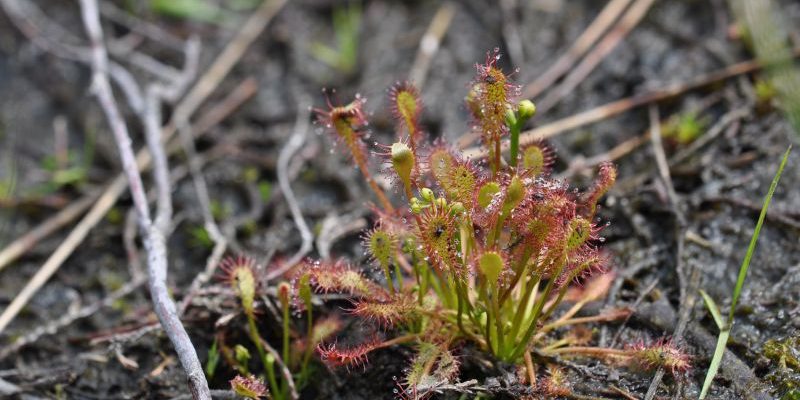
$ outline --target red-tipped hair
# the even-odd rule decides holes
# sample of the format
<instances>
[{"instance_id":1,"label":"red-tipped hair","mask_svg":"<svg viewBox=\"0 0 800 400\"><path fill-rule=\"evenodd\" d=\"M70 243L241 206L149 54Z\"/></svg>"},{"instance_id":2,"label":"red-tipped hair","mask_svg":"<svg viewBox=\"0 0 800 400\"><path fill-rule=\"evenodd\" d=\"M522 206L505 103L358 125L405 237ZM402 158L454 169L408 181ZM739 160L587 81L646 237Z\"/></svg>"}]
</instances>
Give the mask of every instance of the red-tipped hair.
<instances>
[{"instance_id":1,"label":"red-tipped hair","mask_svg":"<svg viewBox=\"0 0 800 400\"><path fill-rule=\"evenodd\" d=\"M396 82L389 90L389 96L392 113L399 126L404 127L408 130L412 149L416 150L422 139L422 132L419 121L423 106L420 94L417 88L411 82L405 81L403 82Z\"/></svg>"},{"instance_id":2,"label":"red-tipped hair","mask_svg":"<svg viewBox=\"0 0 800 400\"><path fill-rule=\"evenodd\" d=\"M321 360L330 368L334 368L345 367L348 371L353 367L361 367L365 368L368 361L368 353L379 347L381 342L374 338L372 340L356 346L348 348L337 348L337 343L335 342L328 344L318 344L316 351Z\"/></svg>"}]
</instances>

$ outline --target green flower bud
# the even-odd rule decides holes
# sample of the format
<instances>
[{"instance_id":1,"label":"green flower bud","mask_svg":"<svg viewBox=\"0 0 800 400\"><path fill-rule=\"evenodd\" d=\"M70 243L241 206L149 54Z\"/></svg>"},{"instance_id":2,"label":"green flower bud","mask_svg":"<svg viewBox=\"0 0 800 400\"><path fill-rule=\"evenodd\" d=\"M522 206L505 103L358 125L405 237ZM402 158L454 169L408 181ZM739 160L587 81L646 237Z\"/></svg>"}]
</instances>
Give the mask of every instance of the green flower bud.
<instances>
[{"instance_id":1,"label":"green flower bud","mask_svg":"<svg viewBox=\"0 0 800 400\"><path fill-rule=\"evenodd\" d=\"M251 357L249 350L245 347L237 343L234 348L234 356L237 362L241 365L246 366L248 361Z\"/></svg>"},{"instance_id":2,"label":"green flower bud","mask_svg":"<svg viewBox=\"0 0 800 400\"><path fill-rule=\"evenodd\" d=\"M419 214L422 210L422 206L420 203L419 199L415 197L414 199L413 197L410 203L410 208L413 214Z\"/></svg>"},{"instance_id":3,"label":"green flower bud","mask_svg":"<svg viewBox=\"0 0 800 400\"><path fill-rule=\"evenodd\" d=\"M411 183L411 178L415 164L415 157L410 147L402 142L397 142L391 145L391 156L392 166L405 187L410 191Z\"/></svg>"},{"instance_id":4,"label":"green flower bud","mask_svg":"<svg viewBox=\"0 0 800 400\"><path fill-rule=\"evenodd\" d=\"M429 188L424 188L420 190L420 195L423 201L424 200L426 203L430 203L434 201L435 197L433 191Z\"/></svg>"},{"instance_id":5,"label":"green flower bud","mask_svg":"<svg viewBox=\"0 0 800 400\"><path fill-rule=\"evenodd\" d=\"M511 110L510 108L506 110L505 115L505 119L507 126L511 127L517 124L517 117L512 109Z\"/></svg>"},{"instance_id":6,"label":"green flower bud","mask_svg":"<svg viewBox=\"0 0 800 400\"><path fill-rule=\"evenodd\" d=\"M455 202L450 205L450 212L455 215L459 215L465 212L465 208L462 202Z\"/></svg>"},{"instance_id":7,"label":"green flower bud","mask_svg":"<svg viewBox=\"0 0 800 400\"><path fill-rule=\"evenodd\" d=\"M523 123L535 115L536 111L536 107L532 101L526 99L519 102L518 107L518 114L517 112L518 120Z\"/></svg>"}]
</instances>

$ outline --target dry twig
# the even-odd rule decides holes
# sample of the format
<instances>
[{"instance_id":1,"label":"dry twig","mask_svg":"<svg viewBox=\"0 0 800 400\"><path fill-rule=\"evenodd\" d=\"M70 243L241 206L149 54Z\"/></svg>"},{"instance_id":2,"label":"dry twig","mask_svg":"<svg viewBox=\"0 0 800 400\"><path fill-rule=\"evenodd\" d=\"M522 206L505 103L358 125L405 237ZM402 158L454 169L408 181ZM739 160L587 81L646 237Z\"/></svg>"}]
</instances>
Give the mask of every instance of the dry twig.
<instances>
[{"instance_id":1,"label":"dry twig","mask_svg":"<svg viewBox=\"0 0 800 400\"><path fill-rule=\"evenodd\" d=\"M85 200L93 204L90 210L46 261L23 290L0 316L0 331L1 333L30 299L34 293L39 289L83 241L90 231L106 214L124 192L126 187L125 174L120 174L111 181L96 201ZM195 84L190 92L176 108L184 117L190 116L218 85L283 5L286 0L272 0L264 3L247 22ZM17 25L31 40L42 48L64 58L86 62L85 52L80 49L71 51L69 46L51 42L47 39L37 35L38 29L21 15L15 2L11 0L0 0L2 5ZM150 153L145 148L137 153L136 160L139 170L147 168L151 161ZM169 140L175 132L174 122L161 130L165 141ZM135 99L125 87L124 82L116 78L116 82L128 96L128 100ZM70 214L70 218L61 218L59 227L67 224L81 212ZM115 67L112 62L109 71L113 78L115 71L124 69ZM84 201L88 195L77 201ZM137 109L132 103L132 108Z\"/></svg>"},{"instance_id":2,"label":"dry twig","mask_svg":"<svg viewBox=\"0 0 800 400\"><path fill-rule=\"evenodd\" d=\"M656 0L636 0L613 29L588 53L581 63L571 70L562 83L541 101L537 103L537 109L543 113L550 109L571 92L592 72L601 61L613 51L616 47L639 23Z\"/></svg>"},{"instance_id":3,"label":"dry twig","mask_svg":"<svg viewBox=\"0 0 800 400\"><path fill-rule=\"evenodd\" d=\"M124 171L133 200L142 237L147 255L148 281L154 310L173 345L189 381L189 389L195 399L211 399L207 381L195 349L177 314L176 307L170 296L166 282L167 268L166 228L171 218L171 194L168 176L168 166L159 137L148 137L148 145L155 159L154 168L158 191L159 203L156 219L152 219L143 184L131 144L131 139L114 98L108 76L108 57L103 40L98 7L96 0L81 0L81 13L92 51L92 89L105 114L118 147ZM151 92L148 96L151 102L157 103L158 94ZM146 126L151 136L160 132L157 125L154 133ZM161 202L170 202L162 206ZM147 108L153 107L150 102Z\"/></svg>"},{"instance_id":4,"label":"dry twig","mask_svg":"<svg viewBox=\"0 0 800 400\"><path fill-rule=\"evenodd\" d=\"M299 103L297 117L293 133L289 140L279 154L277 169L277 174L281 192L287 203L296 226L301 235L302 241L300 249L288 260L278 268L267 273L267 281L282 275L293 267L312 249L314 236L305 221L290 184L290 180L287 172L291 158L303 145L309 126L310 101L304 97Z\"/></svg>"},{"instance_id":5,"label":"dry twig","mask_svg":"<svg viewBox=\"0 0 800 400\"><path fill-rule=\"evenodd\" d=\"M453 3L449 2L445 2L439 9L434 16L428 28L420 41L419 47L413 64L409 73L409 80L414 83L417 87L424 87L424 83L433 57L438 50L440 44L450 25L456 9Z\"/></svg>"},{"instance_id":6,"label":"dry twig","mask_svg":"<svg viewBox=\"0 0 800 400\"><path fill-rule=\"evenodd\" d=\"M211 201L207 185L201 169L194 142L194 138L188 121L178 122L179 135L183 145L184 152L187 157L191 176L204 222L204 228L214 243L211 255L207 258L205 270L195 278L191 284L187 295L182 302L180 308L180 315L184 313L191 300L193 294L204 282L208 281L213 274L222 256L226 250L228 241L222 233L214 219L211 209Z\"/></svg>"},{"instance_id":7,"label":"dry twig","mask_svg":"<svg viewBox=\"0 0 800 400\"><path fill-rule=\"evenodd\" d=\"M649 110L649 116L651 129L650 137L660 179L666 189L670 208L675 220L674 234L676 246L675 257L675 269L678 277L680 292L680 311L677 325L673 332L671 340L677 342L681 341L696 299L696 293L699 282L698 269L693 269L691 282L687 279L683 257L685 242L685 230L686 222L681 203L675 190L670 174L670 166L667 160L661 140L661 124L656 105L652 105ZM665 372L663 367L659 367L645 396L645 400L652 400L655 396L656 392Z\"/></svg>"},{"instance_id":8,"label":"dry twig","mask_svg":"<svg viewBox=\"0 0 800 400\"><path fill-rule=\"evenodd\" d=\"M698 89L714 83L740 75L750 73L763 67L755 60L747 60L697 77L688 82L677 83L658 89L611 102L552 122L548 124L522 133L519 140L520 146L547 139L574 129L604 120L642 106L672 98L689 91ZM472 147L464 151L464 155L473 159L486 157L486 152L479 147ZM794 50L794 56L800 55L800 47ZM465 147L470 144L459 141L460 147ZM508 143L504 141L504 150L508 149Z\"/></svg>"},{"instance_id":9,"label":"dry twig","mask_svg":"<svg viewBox=\"0 0 800 400\"><path fill-rule=\"evenodd\" d=\"M523 88L521 96L529 99L537 96L549 87L566 72L571 70L576 61L586 53L605 31L606 32L613 22L616 21L632 0L610 0L593 21L575 41L569 49L554 63L534 81Z\"/></svg>"}]
</instances>

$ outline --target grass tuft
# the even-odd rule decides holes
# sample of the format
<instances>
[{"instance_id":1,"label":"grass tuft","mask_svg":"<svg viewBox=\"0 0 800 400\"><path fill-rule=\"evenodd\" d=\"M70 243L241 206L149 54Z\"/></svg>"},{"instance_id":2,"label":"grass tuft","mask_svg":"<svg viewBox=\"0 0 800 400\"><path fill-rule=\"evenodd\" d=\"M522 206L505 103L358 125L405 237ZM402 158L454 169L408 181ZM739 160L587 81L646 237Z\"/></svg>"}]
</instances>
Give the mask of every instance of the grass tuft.
<instances>
[{"instance_id":1,"label":"grass tuft","mask_svg":"<svg viewBox=\"0 0 800 400\"><path fill-rule=\"evenodd\" d=\"M704 300L720 330L720 332L714 354L711 361L699 398L701 400L705 398L713 380L716 375L721 363L722 359L734 321L734 314L739 297L746 278L749 267L767 212L768 208L792 149L791 144L787 149L780 164L777 172L773 179L767 194L764 200L760 214L753 234L744 259L740 268L736 285L734 289L730 308L727 320L723 321L719 308L711 297L701 290L701 294Z\"/></svg>"}]
</instances>

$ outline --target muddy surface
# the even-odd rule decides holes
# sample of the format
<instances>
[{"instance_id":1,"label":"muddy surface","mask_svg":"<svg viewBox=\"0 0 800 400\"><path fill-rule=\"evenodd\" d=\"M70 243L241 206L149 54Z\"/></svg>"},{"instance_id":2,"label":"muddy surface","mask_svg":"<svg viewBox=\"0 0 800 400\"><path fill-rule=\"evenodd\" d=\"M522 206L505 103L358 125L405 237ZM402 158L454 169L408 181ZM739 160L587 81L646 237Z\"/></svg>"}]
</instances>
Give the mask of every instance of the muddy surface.
<instances>
[{"instance_id":1,"label":"muddy surface","mask_svg":"<svg viewBox=\"0 0 800 400\"><path fill-rule=\"evenodd\" d=\"M664 398L697 398L718 330L693 287L703 289L726 310L763 199L782 155L796 133L775 107L756 107L753 86L758 74L741 76L658 104L662 120L699 108L705 133L734 110L743 109L744 117L725 127L719 136L673 167L672 175L685 219L686 242L679 254L675 233L676 221L657 173L649 141L618 161L619 180L602 205L601 216L612 223L603 233L618 276L610 297L600 307L632 306L636 312L626 324L597 325L593 339L599 344L618 346L673 335L683 295L694 298L685 334L676 339L692 353L694 368L680 379L664 378L657 395ZM322 107L321 87L336 88L335 100L343 101L356 93L366 96L373 131L371 140L388 143L394 133L386 105L386 90L394 81L406 79L427 26L440 4L433 1L364 1L356 68L349 74L328 66L312 55L310 43L332 43L332 2L324 0L290 1L197 114L202 115L247 76L258 80L258 93L197 142L199 150L221 149L203 165L217 217L235 240L233 248L263 260L291 256L301 241L277 184L276 165L279 151L292 132L298 111L305 112L304 98ZM15 29L8 16L0 12L0 193L16 182L0 207L0 244L6 245L80 196L100 188L119 171L117 153L103 117L88 89L90 71L83 65L44 52ZM185 393L185 381L167 339L158 329L109 342L114 333L136 331L153 318L144 286L123 298L0 359L0 379L23 390L9 398L67 398L82 399L169 398ZM470 0L457 3L454 19L431 63L421 90L425 108L423 123L432 136L454 141L470 128L462 102L477 63L495 46L507 54L501 61L521 85L532 81L562 54L602 9L604 1L520 1L510 13L491 1ZM710 398L778 397L798 381L799 372L780 368L778 359L763 351L767 341L797 338L800 331L800 151L793 152L778 188L740 299L725 365L711 390ZM588 77L551 110L535 117L534 127L622 98L683 81L752 57L740 41L729 38L732 17L722 1L681 0L655 3L642 21ZM123 197L0 337L0 348L63 315L100 300L130 279L123 234L131 199ZM347 164L327 136L312 133L290 166L292 185L309 225L318 233L326 220L356 227L326 246L331 255L363 260L358 227L371 224L364 200L370 195L357 170ZM303 391L302 399L390 399L412 353L402 346L375 353L365 369L328 371L320 365L315 382ZM174 183L176 218L170 245L170 286L179 298L205 264L210 243L197 232L203 222L190 178ZM604 153L623 141L646 133L649 125L646 107L553 137L549 142L557 153L556 174L578 160ZM623 399L613 386L642 399L653 376L577 358L566 367L575 394ZM182 38L193 32L202 39L201 71L223 47L249 13L230 11L231 23L221 25L159 15L135 0L130 12ZM67 228L40 242L17 261L0 271L0 307L4 308L65 237ZM196 299L185 320L203 362L214 337L213 322L234 307L213 294L221 285L211 282L207 294ZM513 398L519 389L508 381L511 369L497 364L488 369L474 349L462 349L463 380L477 378L480 384L497 389L499 398ZM48 17L70 30L80 44L83 31L73 2L36 1ZM58 185L52 168L66 139L70 166L85 166L81 179ZM782 0L781 12L796 39L800 34L800 4ZM226 389L234 371L222 366L210 382L213 388ZM509 55L506 30L510 27L521 39L521 54ZM576 187L585 188L592 174L590 168L570 175ZM173 52L144 47L165 61L179 63ZM110 22L105 28L120 38L128 30ZM668 158L686 148L666 141ZM279 334L265 319L265 336ZM136 367L122 365L121 357L135 361ZM141 127L130 117L131 129L138 134ZM317 241L312 256L322 251Z\"/></svg>"}]
</instances>

